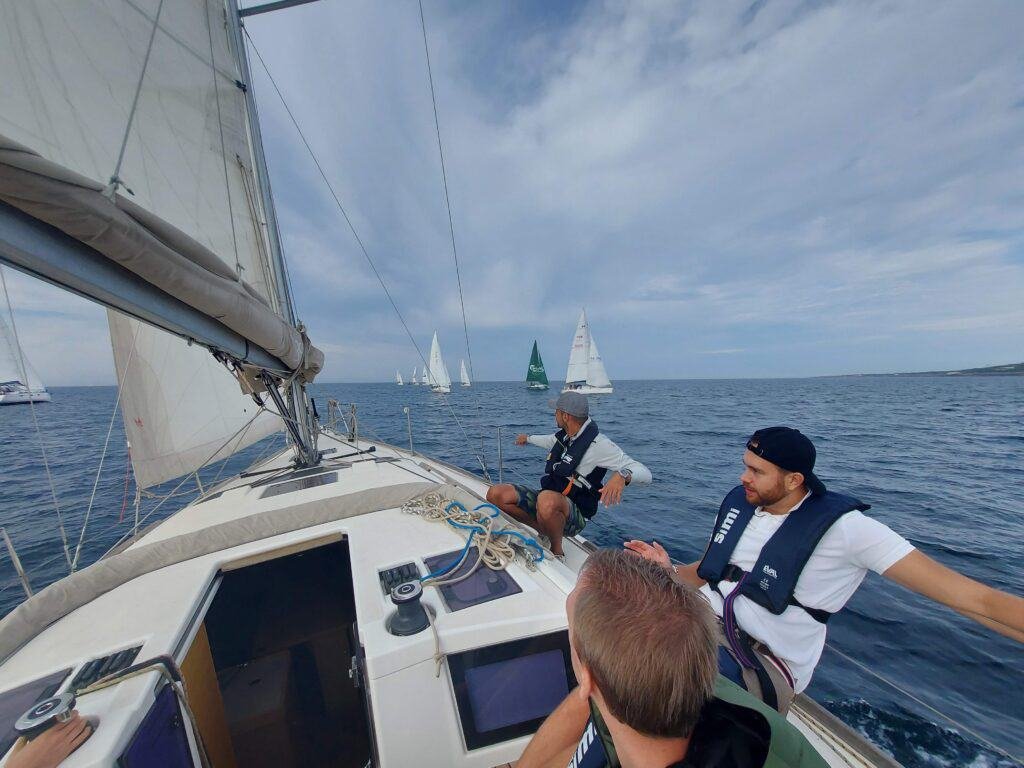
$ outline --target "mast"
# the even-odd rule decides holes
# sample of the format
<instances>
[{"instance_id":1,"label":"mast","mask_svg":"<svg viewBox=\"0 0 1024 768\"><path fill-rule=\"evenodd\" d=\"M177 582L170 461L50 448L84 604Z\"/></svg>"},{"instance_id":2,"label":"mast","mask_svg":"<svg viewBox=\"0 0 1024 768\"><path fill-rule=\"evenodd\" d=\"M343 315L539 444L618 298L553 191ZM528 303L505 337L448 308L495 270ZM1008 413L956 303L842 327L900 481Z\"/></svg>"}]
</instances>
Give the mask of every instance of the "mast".
<instances>
[{"instance_id":1,"label":"mast","mask_svg":"<svg viewBox=\"0 0 1024 768\"><path fill-rule=\"evenodd\" d=\"M269 174L266 163L250 67L242 30L242 22L237 0L226 0L228 24L235 47L238 65L243 79L241 86L244 92L254 164L262 203L270 248L270 259L281 313L295 328L299 327L287 274ZM288 405L295 422L289 432L295 441L298 461L302 466L313 466L319 462L319 454L316 448L316 430L304 385L294 378L289 386Z\"/></svg>"}]
</instances>

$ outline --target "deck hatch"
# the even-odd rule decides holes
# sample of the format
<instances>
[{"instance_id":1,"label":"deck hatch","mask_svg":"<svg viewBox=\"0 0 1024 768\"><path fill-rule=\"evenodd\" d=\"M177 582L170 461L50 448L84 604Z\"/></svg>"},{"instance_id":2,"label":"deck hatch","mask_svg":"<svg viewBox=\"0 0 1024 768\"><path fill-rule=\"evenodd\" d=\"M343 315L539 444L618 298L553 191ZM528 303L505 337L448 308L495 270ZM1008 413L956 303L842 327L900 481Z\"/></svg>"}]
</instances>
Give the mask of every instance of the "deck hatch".
<instances>
[{"instance_id":1,"label":"deck hatch","mask_svg":"<svg viewBox=\"0 0 1024 768\"><path fill-rule=\"evenodd\" d=\"M262 492L261 498L268 498L280 495L309 489L334 483L338 480L338 472L328 472L270 485Z\"/></svg>"}]
</instances>

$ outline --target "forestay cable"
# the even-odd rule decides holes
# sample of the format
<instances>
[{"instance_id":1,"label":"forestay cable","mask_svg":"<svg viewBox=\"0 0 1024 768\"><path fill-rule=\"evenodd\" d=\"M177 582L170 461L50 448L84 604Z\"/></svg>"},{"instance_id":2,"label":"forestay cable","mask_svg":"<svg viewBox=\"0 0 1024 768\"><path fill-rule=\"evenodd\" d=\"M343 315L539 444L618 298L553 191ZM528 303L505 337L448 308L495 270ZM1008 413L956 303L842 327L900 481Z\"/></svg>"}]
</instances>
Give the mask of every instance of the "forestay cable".
<instances>
[{"instance_id":1,"label":"forestay cable","mask_svg":"<svg viewBox=\"0 0 1024 768\"><path fill-rule=\"evenodd\" d=\"M469 361L471 381L476 381L471 354L467 319L461 280L461 274L454 230L453 219L446 174L446 168L440 131L437 105L428 44L422 0L419 0L419 8L429 84L440 160L445 199L447 210L452 248L456 272L465 338L467 357Z\"/></svg>"},{"instance_id":2,"label":"forestay cable","mask_svg":"<svg viewBox=\"0 0 1024 768\"><path fill-rule=\"evenodd\" d=\"M17 349L20 371L30 392L29 401L30 409L34 427L36 433L54 507L56 512L65 558L70 570L72 565L66 530L61 509L59 504L43 438L38 421L31 392L31 386L28 380L27 370L14 316L13 309L9 296L6 280L5 268L0 264L0 280L2 284L5 301L11 322L12 332Z\"/></svg>"},{"instance_id":3,"label":"forestay cable","mask_svg":"<svg viewBox=\"0 0 1024 768\"><path fill-rule=\"evenodd\" d=\"M358 233L345 208L283 95L247 30L243 28L247 39L283 106L289 118L335 202L354 238L411 342L425 368L429 367L423 354L380 273ZM445 393L439 391L445 404L468 444L471 439ZM481 454L475 453L487 479L490 479L487 467Z\"/></svg>"}]
</instances>

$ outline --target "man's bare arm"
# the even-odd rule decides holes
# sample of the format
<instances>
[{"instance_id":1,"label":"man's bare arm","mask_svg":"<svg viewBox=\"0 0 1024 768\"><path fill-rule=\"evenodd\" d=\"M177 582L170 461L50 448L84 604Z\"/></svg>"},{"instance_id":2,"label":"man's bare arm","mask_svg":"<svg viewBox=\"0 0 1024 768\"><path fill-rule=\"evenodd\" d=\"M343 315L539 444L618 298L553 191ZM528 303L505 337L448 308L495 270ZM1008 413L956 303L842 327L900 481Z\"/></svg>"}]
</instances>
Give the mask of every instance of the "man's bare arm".
<instances>
[{"instance_id":1,"label":"man's bare arm","mask_svg":"<svg viewBox=\"0 0 1024 768\"><path fill-rule=\"evenodd\" d=\"M583 733L590 715L589 703L575 688L568 696L546 719L527 746L522 756L516 763L516 768L563 768L568 765Z\"/></svg>"},{"instance_id":2,"label":"man's bare arm","mask_svg":"<svg viewBox=\"0 0 1024 768\"><path fill-rule=\"evenodd\" d=\"M915 549L889 568L882 574L887 578L924 596L935 600L1007 637L1024 643L1024 598L1008 594L971 579L941 564Z\"/></svg>"}]
</instances>

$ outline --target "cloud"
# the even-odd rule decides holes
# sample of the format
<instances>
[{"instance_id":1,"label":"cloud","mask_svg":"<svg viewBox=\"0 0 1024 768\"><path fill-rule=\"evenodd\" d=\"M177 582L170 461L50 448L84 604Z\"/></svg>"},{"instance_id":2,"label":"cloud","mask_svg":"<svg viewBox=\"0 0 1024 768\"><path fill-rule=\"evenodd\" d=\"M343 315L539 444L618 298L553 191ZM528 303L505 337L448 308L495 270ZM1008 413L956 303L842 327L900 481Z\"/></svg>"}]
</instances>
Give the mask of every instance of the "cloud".
<instances>
[{"instance_id":1,"label":"cloud","mask_svg":"<svg viewBox=\"0 0 1024 768\"><path fill-rule=\"evenodd\" d=\"M1017 309L1024 291L1024 118L1019 43L1024 7L1010 1L974 5L955 2L609 2L484 4L424 3L475 372L483 379L519 379L532 339L538 337L551 371L564 364L579 307L585 306L613 377L808 375L835 372L962 367L1024 359ZM452 360L462 354L462 321L416 3L318 3L248 19L247 25L422 350L436 327ZM257 63L254 84L299 311L317 344L330 350L325 379L384 380L415 361L415 352ZM62 366L56 354L41 353L36 367Z\"/></svg>"}]
</instances>

